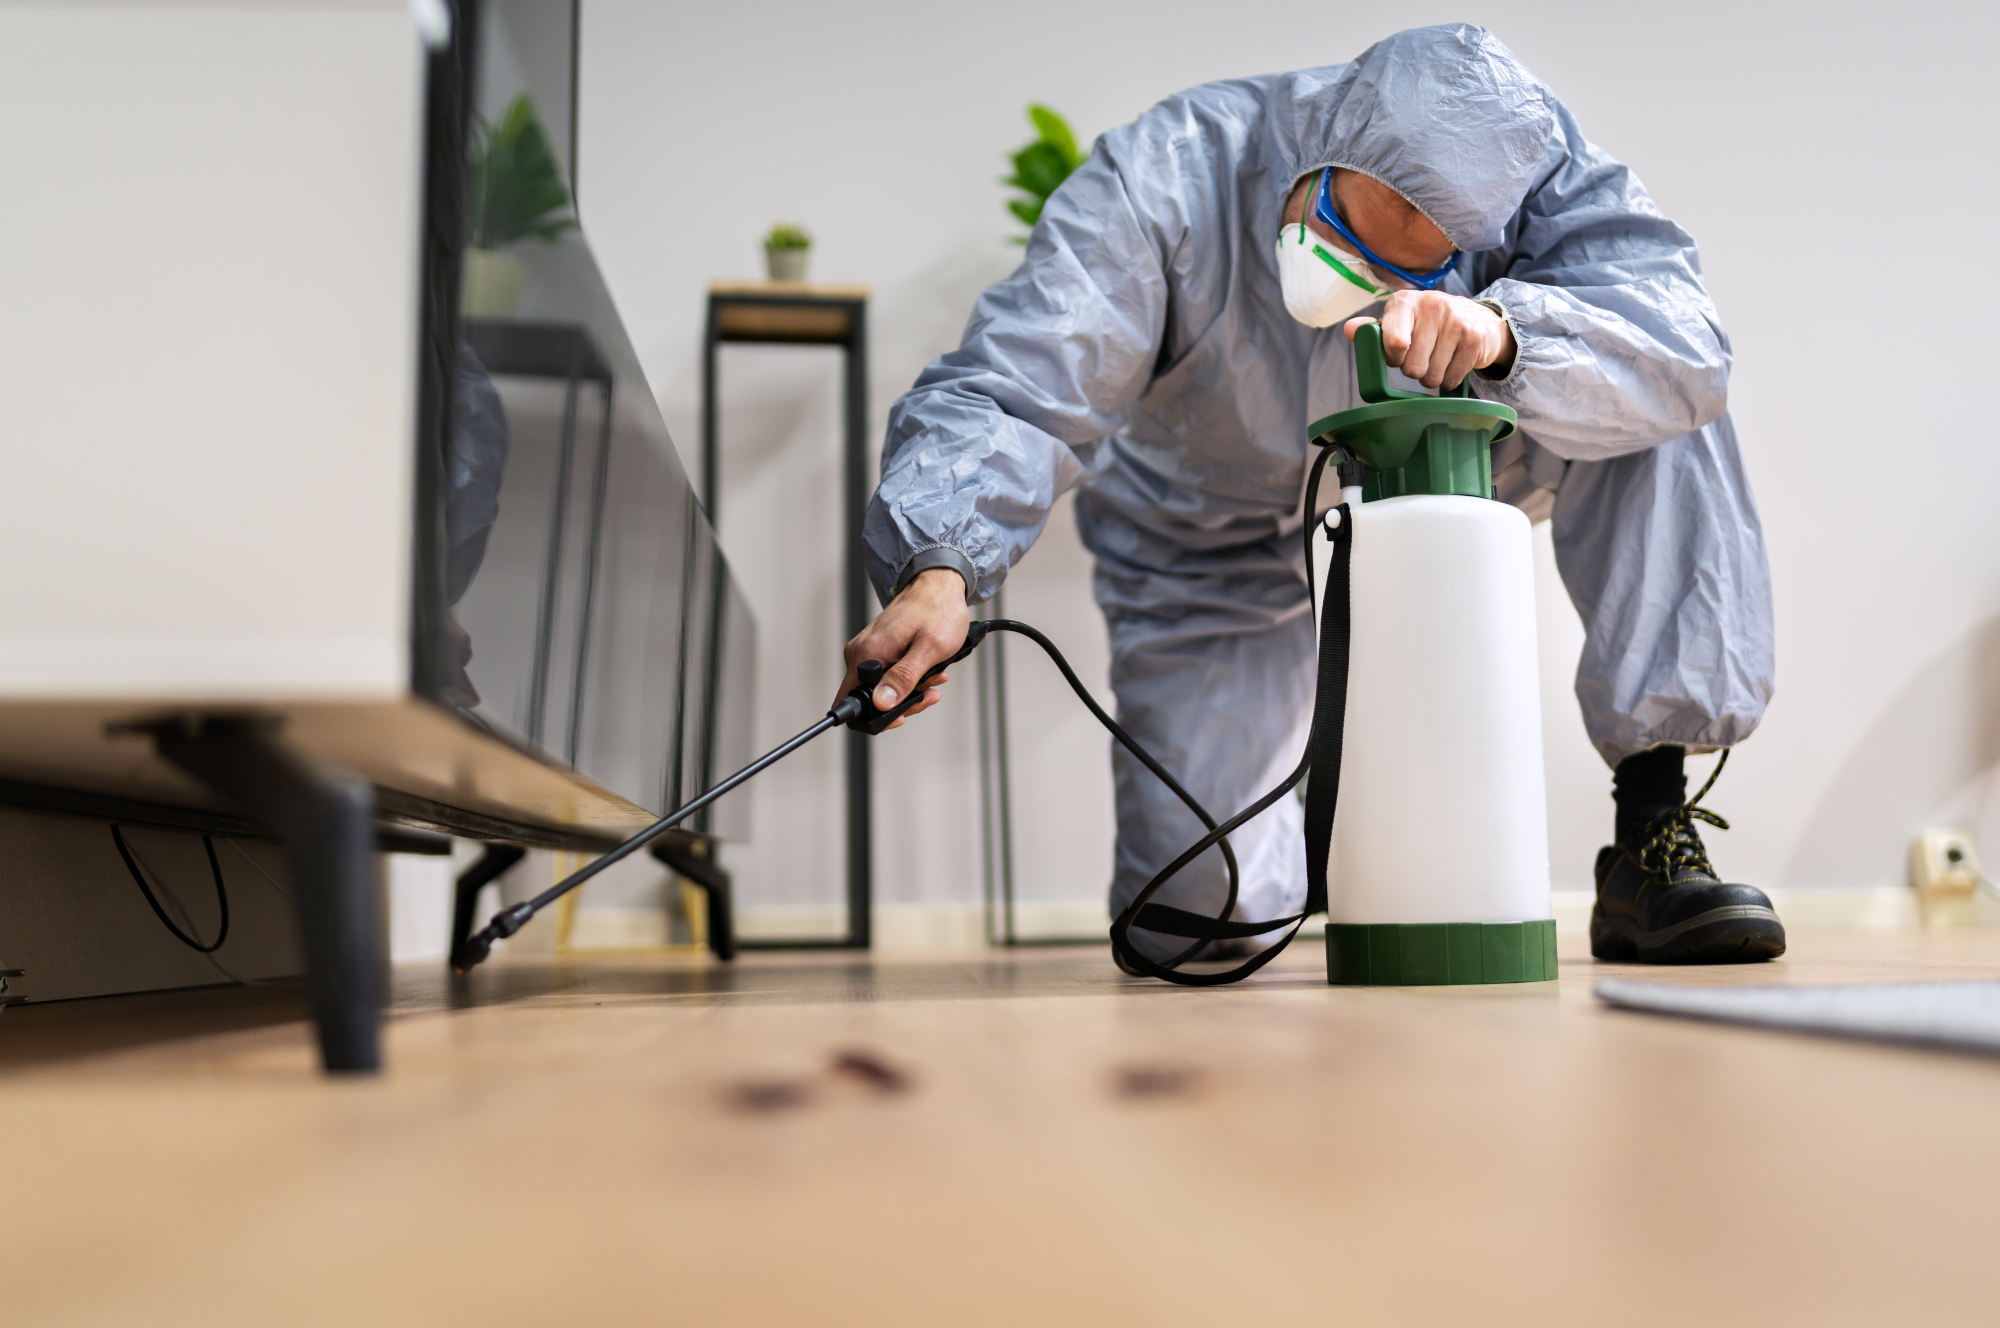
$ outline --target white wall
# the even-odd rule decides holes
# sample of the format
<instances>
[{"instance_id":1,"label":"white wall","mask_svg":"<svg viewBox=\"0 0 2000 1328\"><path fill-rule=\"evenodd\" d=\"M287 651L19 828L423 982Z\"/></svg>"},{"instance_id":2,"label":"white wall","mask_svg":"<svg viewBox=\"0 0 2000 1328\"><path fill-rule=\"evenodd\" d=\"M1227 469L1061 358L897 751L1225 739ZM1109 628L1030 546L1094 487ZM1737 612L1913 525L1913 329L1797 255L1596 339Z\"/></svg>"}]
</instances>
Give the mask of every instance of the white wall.
<instances>
[{"instance_id":1,"label":"white wall","mask_svg":"<svg viewBox=\"0 0 2000 1328\"><path fill-rule=\"evenodd\" d=\"M124 826L125 844L149 882L157 903L184 933L207 943L217 938L221 919L213 873L219 869L228 903L228 930L218 951L205 955L185 945L163 926L123 863L105 821L5 807L0 812L0 915L7 920L0 938L0 967L22 969L26 976L13 979L7 996L46 1001L294 977L303 971L291 885L282 849L273 843L216 837L212 866L199 834Z\"/></svg>"},{"instance_id":2,"label":"white wall","mask_svg":"<svg viewBox=\"0 0 2000 1328\"><path fill-rule=\"evenodd\" d=\"M1002 155L1026 140L1025 102L1056 105L1087 139L1177 89L1213 78L1345 60L1395 27L1466 18L1488 24L1569 103L1593 138L1636 167L1663 209L1695 233L1737 356L1732 401L1767 525L1776 581L1781 679L1765 729L1739 752L1713 801L1738 827L1711 839L1732 876L1791 888L1896 882L1907 833L1930 822L1972 823L2000 853L2000 800L1987 797L1987 772L2000 752L2000 460L1981 395L1993 380L1981 227L1993 214L1994 6L1918 2L1891 11L1767 4L1563 5L1537 0L1385 11L1284 0L1244 11L1179 0L1123 4L665 6L650 0L585 0L579 193L588 229L685 457L697 451L698 335L705 282L758 275L757 237L775 219L804 221L816 234L815 277L873 286L873 433L926 358L953 345L975 291L1010 270ZM725 352L723 540L761 620L759 739L774 742L822 710L837 676L836 385L831 355L744 348ZM972 713L965 695L879 744L880 900L973 901L978 893ZM1051 899L1099 898L1109 861L1103 743L1015 650L1016 708L1047 699L1016 739L1024 835L1023 895ZM840 860L837 750L828 743L759 783L754 844L731 850L748 905L836 899ZM1587 746L1567 687L1581 632L1552 579L1544 530L1542 604L1556 885L1581 889L1610 822L1606 772ZM1103 629L1087 606L1086 561L1061 518L1017 575L1009 609L1075 646L1101 680Z\"/></svg>"}]
</instances>

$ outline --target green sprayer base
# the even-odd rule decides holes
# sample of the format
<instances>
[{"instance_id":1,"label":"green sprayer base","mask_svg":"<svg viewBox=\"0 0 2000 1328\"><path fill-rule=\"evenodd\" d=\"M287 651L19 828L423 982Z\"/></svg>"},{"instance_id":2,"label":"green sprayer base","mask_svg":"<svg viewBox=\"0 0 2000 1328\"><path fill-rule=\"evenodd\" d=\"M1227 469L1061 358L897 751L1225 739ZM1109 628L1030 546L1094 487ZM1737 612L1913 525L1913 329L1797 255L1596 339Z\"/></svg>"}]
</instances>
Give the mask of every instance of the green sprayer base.
<instances>
[{"instance_id":1,"label":"green sprayer base","mask_svg":"<svg viewBox=\"0 0 2000 1328\"><path fill-rule=\"evenodd\" d=\"M1553 919L1515 923L1459 924L1328 924L1326 931L1329 983L1337 985L1464 985L1547 981L1556 979L1556 933Z\"/></svg>"}]
</instances>

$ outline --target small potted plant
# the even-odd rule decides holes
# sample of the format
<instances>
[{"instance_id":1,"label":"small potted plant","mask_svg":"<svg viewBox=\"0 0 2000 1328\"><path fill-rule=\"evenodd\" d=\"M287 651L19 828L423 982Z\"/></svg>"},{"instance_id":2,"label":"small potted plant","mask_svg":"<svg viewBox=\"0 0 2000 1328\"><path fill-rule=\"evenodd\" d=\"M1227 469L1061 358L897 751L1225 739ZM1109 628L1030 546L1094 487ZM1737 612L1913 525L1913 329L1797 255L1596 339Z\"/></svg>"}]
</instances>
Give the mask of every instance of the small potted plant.
<instances>
[{"instance_id":1,"label":"small potted plant","mask_svg":"<svg viewBox=\"0 0 2000 1328\"><path fill-rule=\"evenodd\" d=\"M497 125L476 118L468 159L467 242L462 278L461 311L465 317L505 318L515 315L526 275L520 258L503 247L532 236L550 244L577 227L570 196L530 98L524 94L513 100Z\"/></svg>"},{"instance_id":2,"label":"small potted plant","mask_svg":"<svg viewBox=\"0 0 2000 1328\"><path fill-rule=\"evenodd\" d=\"M806 279L808 260L812 241L810 235L800 226L784 223L775 224L763 240L768 278L774 282L802 282Z\"/></svg>"}]
</instances>

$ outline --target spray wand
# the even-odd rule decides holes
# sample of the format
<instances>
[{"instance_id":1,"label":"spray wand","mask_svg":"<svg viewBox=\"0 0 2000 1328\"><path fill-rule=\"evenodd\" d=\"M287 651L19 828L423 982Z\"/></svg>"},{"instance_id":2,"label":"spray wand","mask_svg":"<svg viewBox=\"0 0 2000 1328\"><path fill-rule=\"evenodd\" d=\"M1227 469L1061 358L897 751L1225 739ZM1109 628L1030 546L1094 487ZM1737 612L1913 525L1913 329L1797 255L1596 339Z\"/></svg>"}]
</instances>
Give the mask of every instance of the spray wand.
<instances>
[{"instance_id":1,"label":"spray wand","mask_svg":"<svg viewBox=\"0 0 2000 1328\"><path fill-rule=\"evenodd\" d=\"M537 913L609 866L645 847L648 843L819 736L842 725L870 735L880 734L923 696L930 681L947 668L968 656L997 624L991 621L971 622L964 644L954 656L932 668L906 698L887 710L877 709L871 697L889 667L875 660L858 664L859 684L817 722L631 838L533 898L498 912L482 929L469 938L456 971L464 973L488 957L495 941L515 934Z\"/></svg>"},{"instance_id":2,"label":"spray wand","mask_svg":"<svg viewBox=\"0 0 2000 1328\"><path fill-rule=\"evenodd\" d=\"M1005 618L970 622L964 642L954 656L934 666L901 702L887 710L877 709L871 696L889 667L873 660L857 666L860 683L814 724L536 897L501 911L469 939L454 969L462 974L488 957L495 940L514 935L536 914L607 867L637 851L668 830L827 731L843 725L870 735L880 734L926 693L928 683L945 669L970 655L992 631L1003 631L1027 637L1049 657L1077 697L1111 736L1174 794L1199 820L1208 833L1150 880L1112 924L1112 950L1127 971L1189 985L1212 985L1239 980L1275 957L1296 933L1306 914L1258 923L1230 921L1239 895L1240 871L1228 834L1269 807L1307 775L1314 757L1311 745L1295 770L1261 799L1220 824L1171 773L1100 706L1052 641L1032 626ZM1221 853L1228 881L1226 896L1214 918L1148 902L1173 876L1212 847ZM1328 514L1327 528L1337 548L1338 597L1330 585L1324 617L1339 623L1339 670L1330 767L1337 776L1340 715L1344 711L1347 614L1345 556L1351 539L1336 518L1346 507ZM1286 924L1294 928L1286 937L1225 974L1180 974L1180 964L1197 957L1213 939L1253 937ZM1336 450L1324 447L1309 469L1305 495L1303 530L1308 599L1314 598L1312 544L1321 474ZM1150 960L1131 946L1128 930L1134 926L1194 941L1183 952L1164 961ZM1339 472L1345 487L1351 472L1345 461Z\"/></svg>"}]
</instances>

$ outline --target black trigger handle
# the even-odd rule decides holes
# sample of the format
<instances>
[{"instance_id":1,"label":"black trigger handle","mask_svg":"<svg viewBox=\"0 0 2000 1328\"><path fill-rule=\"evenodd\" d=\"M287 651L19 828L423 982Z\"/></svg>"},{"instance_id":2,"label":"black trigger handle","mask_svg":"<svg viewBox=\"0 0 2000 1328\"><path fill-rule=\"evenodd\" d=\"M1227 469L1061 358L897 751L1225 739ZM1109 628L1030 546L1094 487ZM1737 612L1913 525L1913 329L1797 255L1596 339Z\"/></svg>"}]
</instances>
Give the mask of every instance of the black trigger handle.
<instances>
[{"instance_id":1,"label":"black trigger handle","mask_svg":"<svg viewBox=\"0 0 2000 1328\"><path fill-rule=\"evenodd\" d=\"M872 735L881 733L924 695L930 681L947 668L969 656L983 640L992 626L988 621L974 621L969 626L966 638L957 653L931 668L910 694L886 711L877 709L872 700L874 691L888 671L888 666L878 661L866 660L857 665L859 683L833 713L851 728ZM840 714L852 701L860 701L860 712L850 719Z\"/></svg>"}]
</instances>

